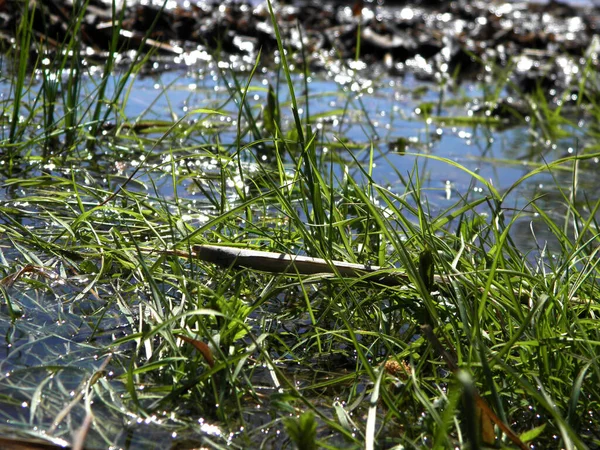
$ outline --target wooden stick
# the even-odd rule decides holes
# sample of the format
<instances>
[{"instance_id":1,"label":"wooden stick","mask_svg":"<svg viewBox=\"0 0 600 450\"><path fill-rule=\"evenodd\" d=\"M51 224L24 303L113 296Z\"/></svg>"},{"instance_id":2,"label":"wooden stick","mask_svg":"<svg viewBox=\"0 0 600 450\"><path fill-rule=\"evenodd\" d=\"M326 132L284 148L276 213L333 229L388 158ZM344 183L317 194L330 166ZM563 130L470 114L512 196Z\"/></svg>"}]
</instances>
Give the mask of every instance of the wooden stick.
<instances>
[{"instance_id":1,"label":"wooden stick","mask_svg":"<svg viewBox=\"0 0 600 450\"><path fill-rule=\"evenodd\" d=\"M233 247L206 245L197 245L192 248L197 258L205 261L224 266L234 266L249 267L259 270L278 273L297 272L301 274L334 273L338 272L343 275L354 276L359 276L365 273L381 270L381 267L343 262L333 260L329 261L324 259L290 254L265 251L259 251Z\"/></svg>"},{"instance_id":2,"label":"wooden stick","mask_svg":"<svg viewBox=\"0 0 600 450\"><path fill-rule=\"evenodd\" d=\"M289 254L254 250L225 246L203 245L194 245L192 249L192 256L204 261L227 267L245 267L268 272L308 275L324 273L329 274L338 274L349 277L366 277L371 281L391 286L407 283L409 278L404 274L377 273L386 269L379 266L357 264Z\"/></svg>"}]
</instances>

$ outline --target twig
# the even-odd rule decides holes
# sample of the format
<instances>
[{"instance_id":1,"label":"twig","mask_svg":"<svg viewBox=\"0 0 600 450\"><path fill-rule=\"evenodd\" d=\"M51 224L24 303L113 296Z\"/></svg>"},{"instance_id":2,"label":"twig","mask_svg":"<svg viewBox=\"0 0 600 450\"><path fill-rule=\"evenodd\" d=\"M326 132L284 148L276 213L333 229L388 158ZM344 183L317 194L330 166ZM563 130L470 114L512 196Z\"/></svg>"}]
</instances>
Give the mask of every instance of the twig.
<instances>
[{"instance_id":1,"label":"twig","mask_svg":"<svg viewBox=\"0 0 600 450\"><path fill-rule=\"evenodd\" d=\"M227 267L244 267L274 273L284 273L305 275L324 274L337 274L349 277L365 277L370 281L390 286L408 283L409 279L406 274L385 272L389 270L381 267L362 264L349 263L341 261L281 253L261 251L225 246L203 245L194 245L190 255L204 261ZM181 253L175 253L181 257Z\"/></svg>"}]
</instances>

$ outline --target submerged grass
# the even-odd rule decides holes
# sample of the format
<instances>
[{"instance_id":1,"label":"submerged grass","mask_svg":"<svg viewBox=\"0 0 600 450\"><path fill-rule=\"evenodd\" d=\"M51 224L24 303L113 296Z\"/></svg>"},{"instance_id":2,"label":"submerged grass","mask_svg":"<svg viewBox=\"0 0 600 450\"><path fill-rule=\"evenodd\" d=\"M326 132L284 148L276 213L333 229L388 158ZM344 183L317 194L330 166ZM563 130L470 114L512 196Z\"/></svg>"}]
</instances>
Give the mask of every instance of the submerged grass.
<instances>
[{"instance_id":1,"label":"submerged grass","mask_svg":"<svg viewBox=\"0 0 600 450\"><path fill-rule=\"evenodd\" d=\"M235 72L221 72L229 93L228 101L195 108L203 120L188 124L189 116L164 123L127 118L123 97L127 83L142 66L133 64L122 76L110 101L107 97L108 66L97 88L81 99L83 74L58 50L51 62L68 75L62 102L50 71L41 70L42 89L25 85L30 73L20 64L9 99L4 99L2 147L7 149L2 182L6 193L0 204L1 332L6 353L0 364L1 434L32 436L96 448L199 447L404 448L441 447L592 448L600 445L598 422L600 371L598 360L598 200L580 188L580 179L591 171L581 165L600 156L589 151L538 164L503 190L461 163L432 154L404 154L416 160L411 173L396 172L402 188L386 186L373 176L374 161L387 155L374 143L366 146L364 161L344 138L320 131L300 109L281 36L277 35L286 88L268 87L266 107L258 110L247 97L258 63L245 81ZM381 273L402 275L397 286L384 285L366 277L262 273L248 268L221 267L181 255L206 242L306 255L335 260L381 265ZM467 174L479 191L468 190L444 210L430 206L422 172L426 160ZM564 209L558 214L543 207L541 196L516 205L511 195L539 174L547 174ZM547 228L558 246L550 249L534 235L526 254L513 240L512 229L525 220ZM531 128L550 138L550 128L567 123L544 105ZM237 117L235 125L224 130L207 120L218 112ZM19 49L29 48L29 18L23 22ZM128 159L135 162L120 179L111 167ZM349 97L341 121L353 106L368 117L364 104ZM23 120L21 113L27 93L36 105ZM202 201L183 194L184 188L200 190ZM61 154L41 150L51 139ZM292 120L284 120L287 105L292 108ZM112 113L115 121L109 129L103 125ZM572 178L568 186L562 182L565 172ZM115 10L115 30L121 21Z\"/></svg>"}]
</instances>

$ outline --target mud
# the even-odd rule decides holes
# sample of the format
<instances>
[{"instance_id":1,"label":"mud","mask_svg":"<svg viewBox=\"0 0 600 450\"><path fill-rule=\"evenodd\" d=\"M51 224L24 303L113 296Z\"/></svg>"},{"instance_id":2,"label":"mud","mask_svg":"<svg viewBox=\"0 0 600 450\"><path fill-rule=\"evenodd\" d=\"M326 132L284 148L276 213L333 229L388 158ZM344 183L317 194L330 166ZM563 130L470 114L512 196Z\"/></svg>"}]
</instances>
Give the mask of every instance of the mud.
<instances>
[{"instance_id":1,"label":"mud","mask_svg":"<svg viewBox=\"0 0 600 450\"><path fill-rule=\"evenodd\" d=\"M332 64L360 60L358 67L371 67L375 73L403 74L409 71L421 79L434 80L444 77L455 80L477 77L483 79L487 74L513 64L515 87L525 92L541 87L547 91L564 88L580 76L581 67L586 63L596 66L599 43L596 34L600 25L600 8L594 6L578 7L559 2L535 3L472 1L451 1L390 2L381 5L359 1L351 5L345 2L296 1L291 4L278 3L274 8L282 35L290 53L288 57L296 67L308 64L311 71L327 71ZM116 33L119 52L140 48L152 52L163 60L172 58L171 67L194 64L202 60L230 61L233 57L251 64L261 50L262 64L277 63L277 43L267 3L254 4L241 1L180 3L170 2L164 6L141 2L113 12L110 3L92 0L85 11L79 32L81 53L83 57L103 59ZM32 1L28 5L33 14L34 46L37 52L42 46L48 51L59 48L72 32L72 17L79 13L71 1L58 0ZM24 1L0 0L0 33L5 49L10 47L23 12Z\"/></svg>"}]
</instances>

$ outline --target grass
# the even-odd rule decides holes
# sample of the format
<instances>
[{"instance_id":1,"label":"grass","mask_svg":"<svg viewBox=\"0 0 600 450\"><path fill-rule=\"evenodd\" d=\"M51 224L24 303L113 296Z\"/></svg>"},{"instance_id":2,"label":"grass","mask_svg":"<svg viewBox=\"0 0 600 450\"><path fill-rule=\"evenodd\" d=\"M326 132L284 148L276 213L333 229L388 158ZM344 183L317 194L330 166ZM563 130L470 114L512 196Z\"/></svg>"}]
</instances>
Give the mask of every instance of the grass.
<instances>
[{"instance_id":1,"label":"grass","mask_svg":"<svg viewBox=\"0 0 600 450\"><path fill-rule=\"evenodd\" d=\"M598 315L598 200L582 181L594 172L594 130L574 130L568 108L554 109L541 92L519 96L537 107L534 120L520 125L534 137L561 145L565 135L582 143L582 150L561 158L539 158L507 187L498 187L467 165L434 153L403 153L415 162L408 173L396 168L396 185L376 179L373 164L391 157L377 141L358 143L319 127L321 112L300 114L297 73L289 72L283 38L278 34L281 81L260 91L254 87L260 60L245 79L234 71L221 70L228 98L193 106L183 118L172 106L168 87L161 89L152 105L169 109L168 119L153 120L151 108L128 118L126 101L135 95L134 81L148 54L117 75L109 60L97 85L87 73L74 70L60 49L3 80L11 89L4 101L2 147L8 149L1 181L6 193L0 203L0 325L5 355L0 363L1 433L6 436L37 437L94 448L163 446L343 448L501 447L592 448L600 444L596 413L599 408ZM404 273L409 281L393 287L364 279L263 273L248 269L224 268L175 254L207 242L381 265L386 273ZM472 184L440 208L425 174L429 166L462 173ZM375 119L360 99L349 94L340 121L359 114L366 137L375 129ZM19 47L2 58L18 62L31 42L30 16L24 16L18 36ZM514 229L524 222L545 233L542 239L533 233L527 249L515 242ZM553 186L523 202L514 198L533 181ZM445 120L476 129L495 124L458 114ZM53 70L40 69L41 87L33 83L31 74L48 57ZM266 93L266 107L259 109L248 94ZM489 95L495 100L504 87L501 82ZM587 113L593 122L597 108L591 104ZM562 209L547 208L548 196ZM55 73L68 75L58 87ZM63 48L73 51L75 36ZM220 117L233 119L223 127Z\"/></svg>"}]
</instances>

